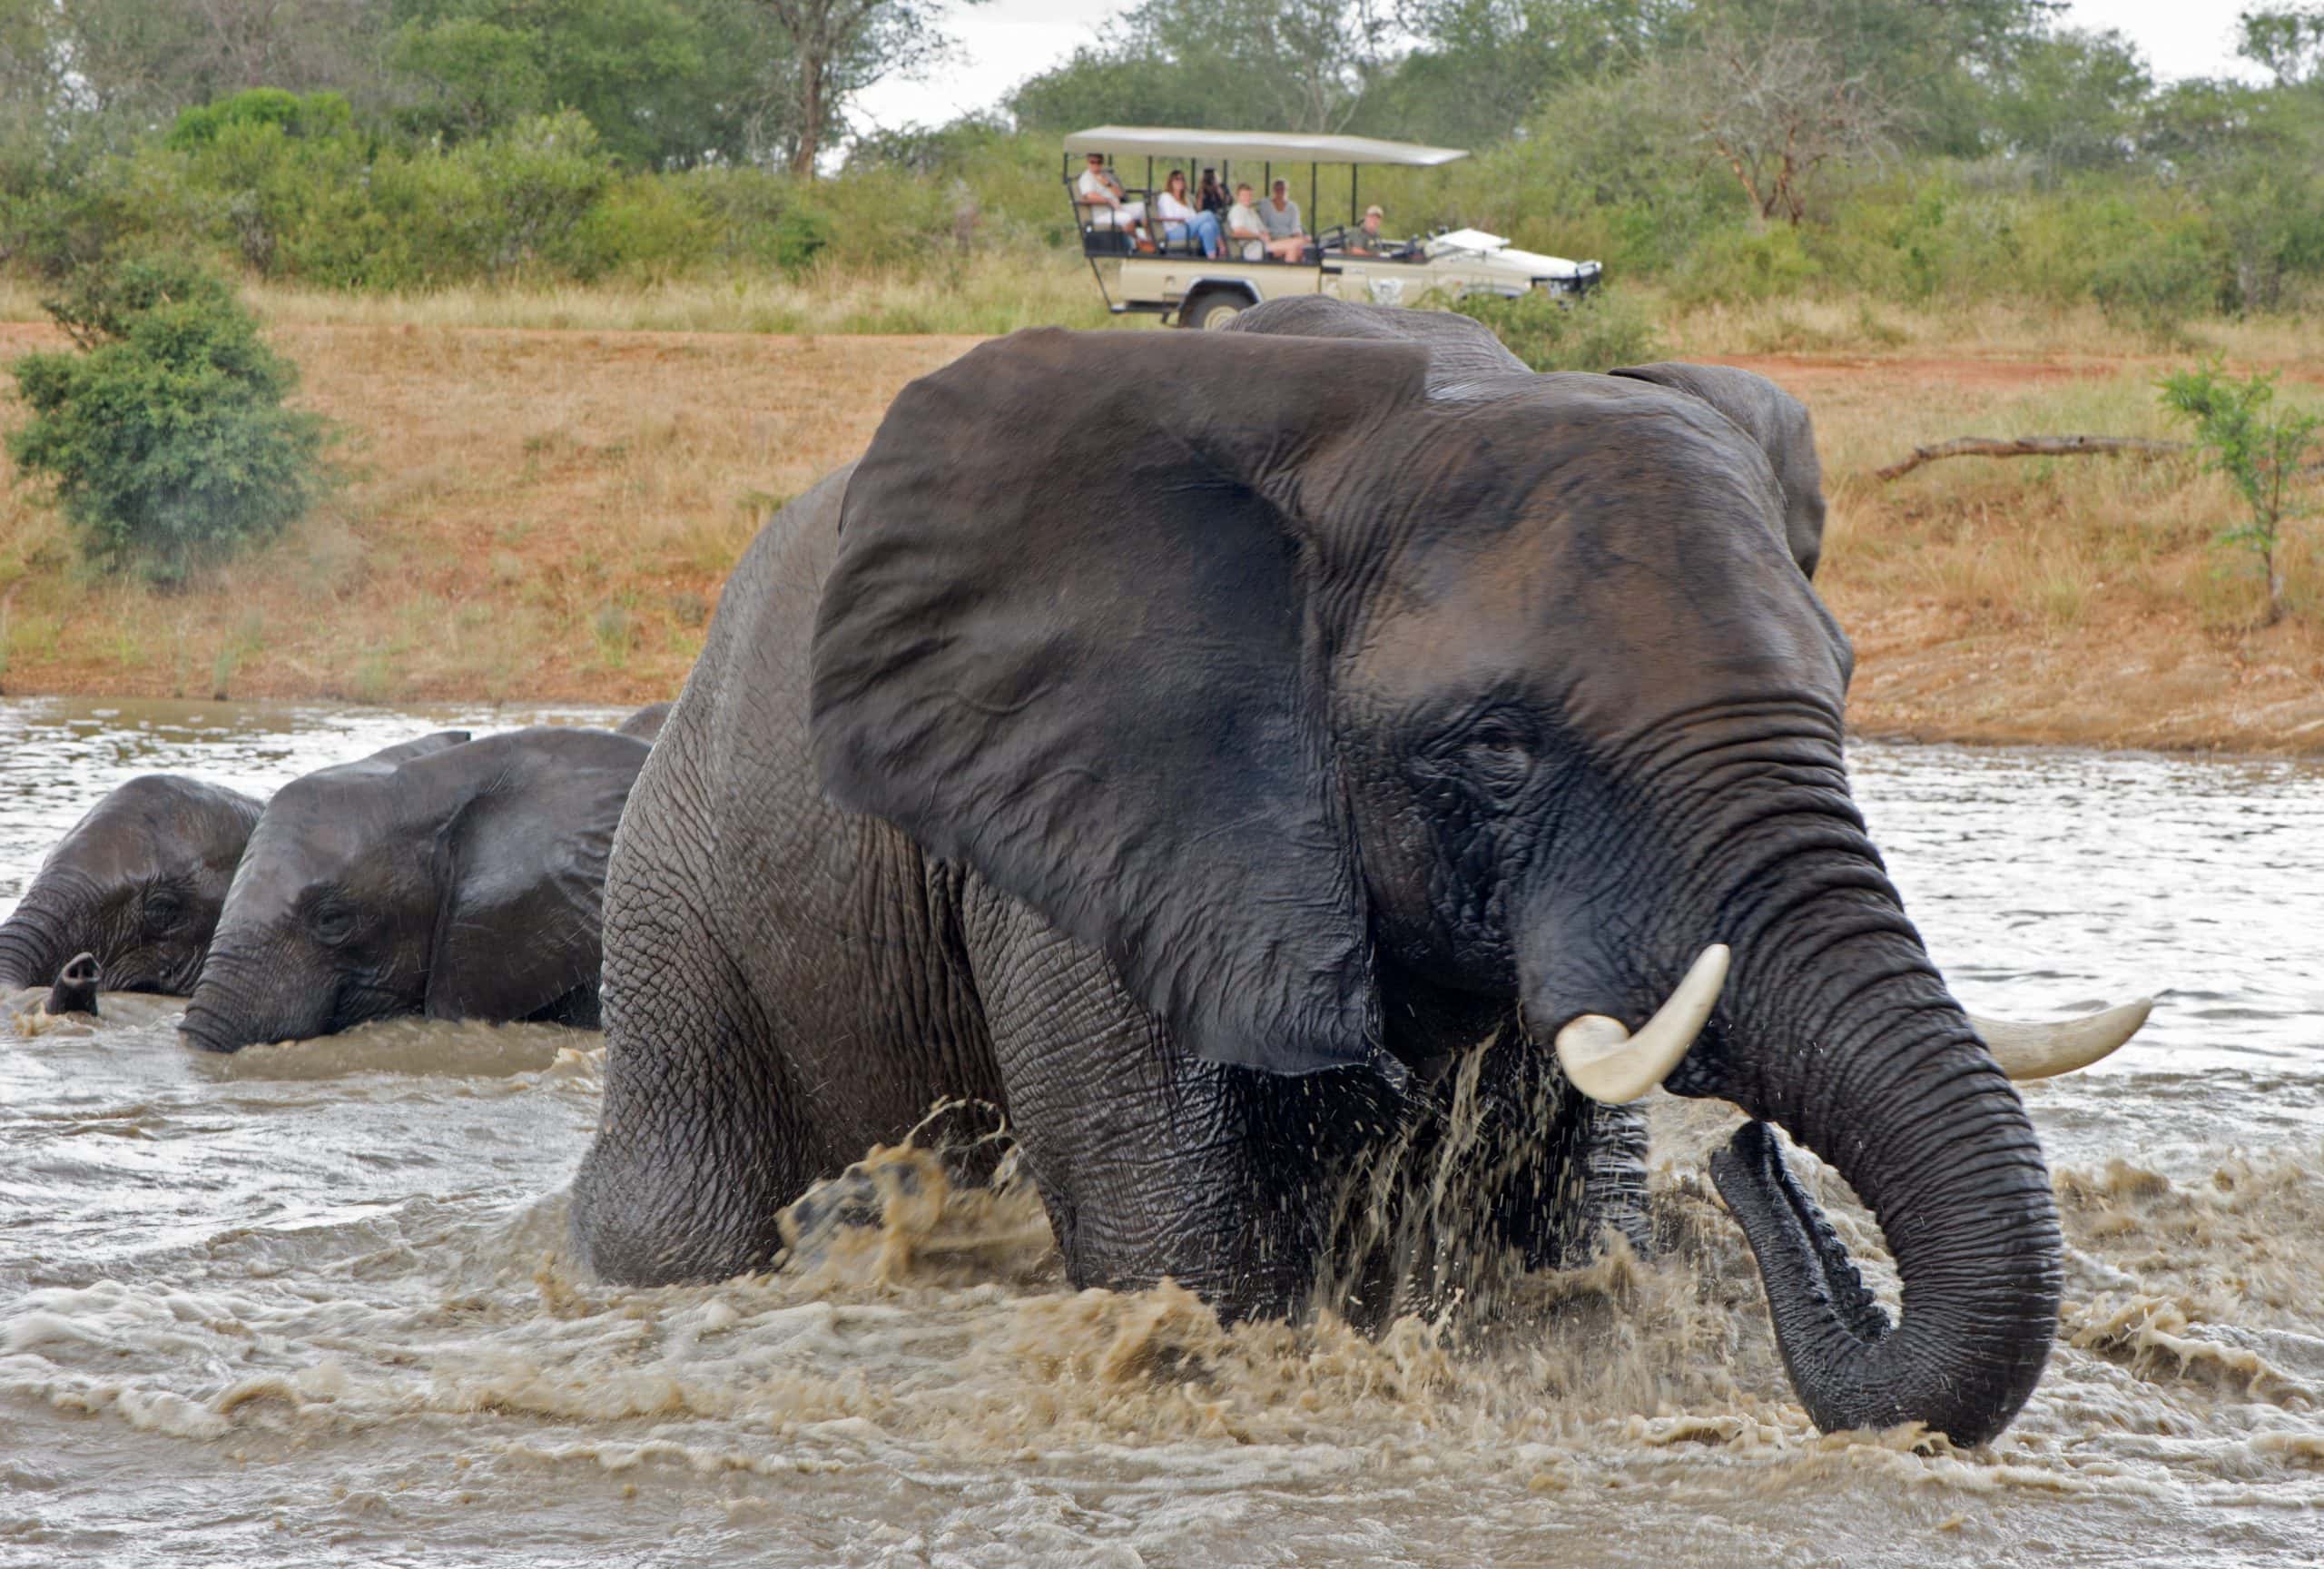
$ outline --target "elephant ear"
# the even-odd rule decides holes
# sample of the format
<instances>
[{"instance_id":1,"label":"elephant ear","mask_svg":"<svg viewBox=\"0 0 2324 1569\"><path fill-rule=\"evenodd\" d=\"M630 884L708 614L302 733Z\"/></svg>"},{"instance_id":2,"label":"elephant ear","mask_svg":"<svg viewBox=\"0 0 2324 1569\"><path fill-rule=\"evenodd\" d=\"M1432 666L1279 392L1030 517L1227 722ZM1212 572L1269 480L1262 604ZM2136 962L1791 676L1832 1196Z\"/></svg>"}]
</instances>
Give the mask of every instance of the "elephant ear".
<instances>
[{"instance_id":1,"label":"elephant ear","mask_svg":"<svg viewBox=\"0 0 2324 1569\"><path fill-rule=\"evenodd\" d=\"M1364 889L1327 718L1329 533L1348 525L1319 498L1355 491L1349 460L1384 420L1423 396L1426 356L1417 346L1198 334L1082 334L1044 330L982 347L903 390L851 479L813 644L812 742L822 784L841 806L890 819L932 855L961 863L1110 960L1134 993L1200 1057L1286 1073L1384 1060Z\"/></svg>"},{"instance_id":2,"label":"elephant ear","mask_svg":"<svg viewBox=\"0 0 2324 1569\"><path fill-rule=\"evenodd\" d=\"M432 941L425 1011L431 1018L528 1018L597 978L602 949L602 900L606 863L624 804L650 748L645 743L607 732L546 727L496 736L416 765L439 776L428 782L444 825L439 836L445 882Z\"/></svg>"}]
</instances>

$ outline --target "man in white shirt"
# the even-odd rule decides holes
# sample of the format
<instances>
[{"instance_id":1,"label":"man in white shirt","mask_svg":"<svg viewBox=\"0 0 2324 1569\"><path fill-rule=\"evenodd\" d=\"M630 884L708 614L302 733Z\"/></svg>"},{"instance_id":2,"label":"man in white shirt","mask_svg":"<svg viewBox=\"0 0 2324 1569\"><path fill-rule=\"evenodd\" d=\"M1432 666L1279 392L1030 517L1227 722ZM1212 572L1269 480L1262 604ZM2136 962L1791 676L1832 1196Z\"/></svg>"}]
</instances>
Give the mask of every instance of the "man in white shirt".
<instances>
[{"instance_id":1,"label":"man in white shirt","mask_svg":"<svg viewBox=\"0 0 2324 1569\"><path fill-rule=\"evenodd\" d=\"M1127 199L1123 188L1106 167L1104 153L1093 152L1088 154L1088 166L1077 180L1077 201L1086 208L1090 227L1100 230L1125 230L1136 232L1142 231L1146 215L1145 202Z\"/></svg>"}]
</instances>

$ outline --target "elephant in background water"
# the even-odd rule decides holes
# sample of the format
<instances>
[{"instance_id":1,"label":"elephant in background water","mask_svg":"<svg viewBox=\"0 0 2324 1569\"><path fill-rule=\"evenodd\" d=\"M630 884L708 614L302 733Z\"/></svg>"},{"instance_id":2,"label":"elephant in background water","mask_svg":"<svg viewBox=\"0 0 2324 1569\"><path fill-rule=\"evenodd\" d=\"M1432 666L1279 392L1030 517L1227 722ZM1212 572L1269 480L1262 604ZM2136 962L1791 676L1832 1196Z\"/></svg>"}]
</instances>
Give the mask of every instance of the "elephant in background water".
<instances>
[{"instance_id":1,"label":"elephant in background water","mask_svg":"<svg viewBox=\"0 0 2324 1569\"><path fill-rule=\"evenodd\" d=\"M255 797L182 775L153 775L130 780L107 794L53 847L16 908L0 927L0 991L53 985L48 1011L94 1011L98 990L186 995L194 990L236 867L265 806ZM469 739L467 731L448 731L400 745L378 755L384 759L415 755Z\"/></svg>"},{"instance_id":2,"label":"elephant in background water","mask_svg":"<svg viewBox=\"0 0 2324 1569\"><path fill-rule=\"evenodd\" d=\"M1969 1444L1998 1433L2034 1387L2056 1327L2062 1246L2042 1152L2008 1075L1930 962L1848 795L1840 744L1851 651L1783 542L1783 493L1761 448L1703 400L1634 379L1453 368L1433 342L1039 331L985 345L901 393L864 459L787 507L747 551L630 804L607 878L603 1120L573 1189L574 1243L601 1274L632 1283L707 1279L767 1265L784 1204L949 1095L1005 1107L1076 1285L1132 1288L1173 1277L1233 1316L1377 1301L1377 1234L1350 1236L1348 1198L1438 1145L1448 1100L1471 1100L1464 1167L1484 1175L1428 1249L1570 1257L1635 1163L1594 1118L1651 1086L1732 1100L1751 1116L1714 1171L1755 1249L1794 1386L1824 1428L1919 1421ZM1834 1162L1884 1227L1904 1282L1904 1317L1890 1325L1776 1150L1770 1122Z\"/></svg>"},{"instance_id":3,"label":"elephant in background water","mask_svg":"<svg viewBox=\"0 0 2324 1569\"><path fill-rule=\"evenodd\" d=\"M218 1052L279 1040L313 1038L396 1015L596 1023L603 869L624 803L651 748L642 740L602 730L535 726L413 755L379 756L312 773L285 786L266 806L236 873L181 1030L190 1044Z\"/></svg>"}]
</instances>

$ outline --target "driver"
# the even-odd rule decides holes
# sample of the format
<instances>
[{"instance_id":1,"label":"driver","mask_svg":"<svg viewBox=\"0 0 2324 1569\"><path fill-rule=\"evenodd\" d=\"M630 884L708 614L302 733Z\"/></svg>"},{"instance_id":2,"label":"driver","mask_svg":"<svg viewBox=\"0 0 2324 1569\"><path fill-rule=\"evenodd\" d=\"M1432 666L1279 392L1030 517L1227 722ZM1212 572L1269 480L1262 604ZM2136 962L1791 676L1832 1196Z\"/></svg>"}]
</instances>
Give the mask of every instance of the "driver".
<instances>
[{"instance_id":1,"label":"driver","mask_svg":"<svg viewBox=\"0 0 2324 1569\"><path fill-rule=\"evenodd\" d=\"M1384 208L1374 204L1368 207L1358 228L1347 236L1346 249L1351 255L1377 256L1390 254L1396 248L1382 239L1382 229L1384 219Z\"/></svg>"}]
</instances>

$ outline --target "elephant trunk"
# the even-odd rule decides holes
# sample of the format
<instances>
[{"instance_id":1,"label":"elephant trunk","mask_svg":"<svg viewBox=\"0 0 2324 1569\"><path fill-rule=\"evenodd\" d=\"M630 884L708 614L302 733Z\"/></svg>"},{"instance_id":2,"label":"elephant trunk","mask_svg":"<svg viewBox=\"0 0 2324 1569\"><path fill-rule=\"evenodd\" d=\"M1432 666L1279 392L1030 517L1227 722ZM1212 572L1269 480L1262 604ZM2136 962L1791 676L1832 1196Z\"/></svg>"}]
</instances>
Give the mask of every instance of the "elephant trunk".
<instances>
[{"instance_id":1,"label":"elephant trunk","mask_svg":"<svg viewBox=\"0 0 2324 1569\"><path fill-rule=\"evenodd\" d=\"M1827 1018L1802 1037L1791 1083L1738 1098L1754 1117L1712 1160L1713 1178L1754 1248L1783 1358L1803 1405L1824 1430L1919 1422L1965 1445L1998 1435L2033 1393L2055 1331L2062 1281L2062 1242L2046 1169L2024 1105L1955 1006L1928 997L1926 985L1897 983L1886 998L1851 997L1845 1019ZM1785 1164L1766 1120L1776 1121L1835 1167L1874 1213L1902 1280L1902 1317L1893 1325L1862 1284L1843 1247Z\"/></svg>"},{"instance_id":2,"label":"elephant trunk","mask_svg":"<svg viewBox=\"0 0 2324 1569\"><path fill-rule=\"evenodd\" d=\"M229 1054L249 1045L307 1038L325 1032L330 1011L328 983L302 991L286 972L270 974L270 965L220 952L213 947L192 995L179 1030L189 1043L202 1050Z\"/></svg>"},{"instance_id":3,"label":"elephant trunk","mask_svg":"<svg viewBox=\"0 0 2324 1569\"><path fill-rule=\"evenodd\" d=\"M2044 1366L2055 1330L2062 1285L2062 1238L2046 1167L2024 1106L1934 967L1846 796L1825 794L1810 822L1773 810L1768 799L1739 804L1758 832L1728 832L1722 916L1735 960L1718 1017L1667 1083L1675 1092L1725 1097L1754 1118L1712 1161L1713 1178L1754 1248L1781 1352L1803 1405L1825 1430L1919 1422L1965 1445L1998 1435L2030 1396ZM1902 1318L1892 1325L1813 1202L1786 1169L1768 1121L1834 1166L1876 1218L1902 1278Z\"/></svg>"},{"instance_id":4,"label":"elephant trunk","mask_svg":"<svg viewBox=\"0 0 2324 1569\"><path fill-rule=\"evenodd\" d=\"M1625 1017L1676 1004L1716 951L1726 945L1725 982L1707 1026L1662 1082L1672 1093L1728 1099L1756 1119L1712 1159L1713 1177L1755 1251L1780 1350L1803 1406L1825 1430L1919 1422L1965 1445L1986 1441L2005 1427L2036 1386L2056 1330L2063 1248L2047 1172L2025 1108L1928 957L1846 792L1836 716L1805 714L1773 739L1762 733L1730 744L1690 729L1623 782L1632 794L1677 803L1682 815L1646 839L1682 848L1636 880L1627 907L1659 912L1625 930L1605 920L1606 900L1566 902L1600 914L1552 933L1566 941L1541 950L1540 1016L1567 1020L1622 992L1592 982L1620 964L1603 934L1611 929L1658 984L1653 1003ZM1777 1124L1837 1169L1876 1216L1902 1278L1902 1317L1894 1324L1866 1289L1834 1232L1787 1169L1768 1123ZM1587 1021L1568 1046L1583 1061L1597 1021Z\"/></svg>"},{"instance_id":5,"label":"elephant trunk","mask_svg":"<svg viewBox=\"0 0 2324 1569\"><path fill-rule=\"evenodd\" d=\"M47 987L74 952L66 923L41 905L27 901L0 924L0 992L32 987Z\"/></svg>"}]
</instances>

